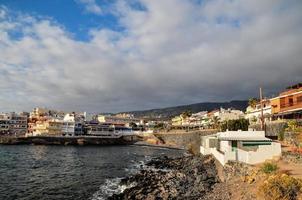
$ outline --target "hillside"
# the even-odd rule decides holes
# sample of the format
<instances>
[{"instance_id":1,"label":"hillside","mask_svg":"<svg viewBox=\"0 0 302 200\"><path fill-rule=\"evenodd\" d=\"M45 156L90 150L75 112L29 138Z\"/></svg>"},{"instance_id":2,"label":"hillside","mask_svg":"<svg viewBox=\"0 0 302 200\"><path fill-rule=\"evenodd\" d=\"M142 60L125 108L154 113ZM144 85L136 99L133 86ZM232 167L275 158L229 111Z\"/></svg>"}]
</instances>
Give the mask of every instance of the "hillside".
<instances>
[{"instance_id":1,"label":"hillside","mask_svg":"<svg viewBox=\"0 0 302 200\"><path fill-rule=\"evenodd\" d=\"M125 112L131 114L132 114L136 117L141 118L141 117L152 118L156 118L160 117L164 119L167 119L180 114L185 111L190 111L194 113L201 111L211 111L215 109L219 109L220 107L227 108L231 108L238 109L244 111L248 105L248 101L244 100L233 100L235 101L225 102L206 102L187 105L184 105L172 107L163 108L146 110L140 111L135 111Z\"/></svg>"}]
</instances>

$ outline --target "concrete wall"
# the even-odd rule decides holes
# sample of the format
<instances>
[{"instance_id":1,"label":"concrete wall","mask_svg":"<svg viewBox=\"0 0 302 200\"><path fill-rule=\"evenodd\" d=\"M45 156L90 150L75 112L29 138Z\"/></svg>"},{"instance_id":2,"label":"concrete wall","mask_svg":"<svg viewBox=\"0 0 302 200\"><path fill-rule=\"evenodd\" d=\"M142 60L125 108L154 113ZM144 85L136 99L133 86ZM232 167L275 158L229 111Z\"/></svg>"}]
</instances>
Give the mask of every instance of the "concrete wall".
<instances>
[{"instance_id":1,"label":"concrete wall","mask_svg":"<svg viewBox=\"0 0 302 200\"><path fill-rule=\"evenodd\" d=\"M268 159L272 159L272 158L277 156L281 156L281 145L282 144L273 142L272 145L268 146L259 146L259 150L258 148L257 152L248 152L248 164L257 164L263 162Z\"/></svg>"},{"instance_id":2,"label":"concrete wall","mask_svg":"<svg viewBox=\"0 0 302 200\"><path fill-rule=\"evenodd\" d=\"M283 121L273 121L271 122L266 123L266 136L273 136L277 137L280 132L284 131L285 127L286 129L287 123ZM256 130L261 130L261 125L259 124L253 124L255 125L251 125L248 127Z\"/></svg>"},{"instance_id":3,"label":"concrete wall","mask_svg":"<svg viewBox=\"0 0 302 200\"><path fill-rule=\"evenodd\" d=\"M194 153L199 154L200 152L201 141L200 137L203 136L210 135L214 134L218 132L217 130L197 130L199 131L183 132L179 132L175 133L171 132L164 132L153 134L158 138L164 143L174 145L174 146L192 150L193 152Z\"/></svg>"}]
</instances>

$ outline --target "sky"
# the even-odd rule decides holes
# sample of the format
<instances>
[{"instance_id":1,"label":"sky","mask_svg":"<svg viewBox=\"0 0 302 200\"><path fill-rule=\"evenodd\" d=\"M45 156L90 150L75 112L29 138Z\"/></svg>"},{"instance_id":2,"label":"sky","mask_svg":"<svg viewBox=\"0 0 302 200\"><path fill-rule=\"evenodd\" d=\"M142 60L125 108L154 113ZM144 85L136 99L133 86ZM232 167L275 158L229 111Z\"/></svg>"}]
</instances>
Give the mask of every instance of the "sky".
<instances>
[{"instance_id":1,"label":"sky","mask_svg":"<svg viewBox=\"0 0 302 200\"><path fill-rule=\"evenodd\" d=\"M263 87L265 97L276 95L288 86L302 81L302 0L151 0L0 0L0 111L30 111L34 107L45 107L73 111L104 112L115 112L156 108L209 101L213 102L246 99L258 96L259 87Z\"/></svg>"}]
</instances>

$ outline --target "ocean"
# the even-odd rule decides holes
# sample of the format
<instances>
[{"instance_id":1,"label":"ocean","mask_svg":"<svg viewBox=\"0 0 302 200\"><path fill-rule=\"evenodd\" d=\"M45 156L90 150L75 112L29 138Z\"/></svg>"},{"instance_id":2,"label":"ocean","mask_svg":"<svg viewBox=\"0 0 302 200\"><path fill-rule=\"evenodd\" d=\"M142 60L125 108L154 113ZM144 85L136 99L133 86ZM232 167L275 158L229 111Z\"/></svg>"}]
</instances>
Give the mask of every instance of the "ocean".
<instances>
[{"instance_id":1,"label":"ocean","mask_svg":"<svg viewBox=\"0 0 302 200\"><path fill-rule=\"evenodd\" d=\"M0 146L0 199L7 200L31 200L40 199L38 200L64 199L77 200L75 199L100 200L105 199L110 195L117 193L123 190L118 184L121 178L128 176L136 172L149 160L154 157L165 156L175 157L183 155L184 151L163 148L149 147L131 145L127 146L44 146L22 145Z\"/></svg>"}]
</instances>

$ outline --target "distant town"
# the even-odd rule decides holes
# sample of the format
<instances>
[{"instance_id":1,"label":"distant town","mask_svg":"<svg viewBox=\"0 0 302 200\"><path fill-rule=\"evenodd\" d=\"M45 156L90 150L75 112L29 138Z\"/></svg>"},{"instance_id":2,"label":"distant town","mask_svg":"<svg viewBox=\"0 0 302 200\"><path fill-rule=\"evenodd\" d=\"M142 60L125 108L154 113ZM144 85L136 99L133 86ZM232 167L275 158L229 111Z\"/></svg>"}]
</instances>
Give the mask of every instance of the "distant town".
<instances>
[{"instance_id":1,"label":"distant town","mask_svg":"<svg viewBox=\"0 0 302 200\"><path fill-rule=\"evenodd\" d=\"M300 83L289 87L277 96L270 99L264 97L261 101L257 98L251 98L245 112L231 108L221 108L210 111L201 111L196 113L192 113L188 110L178 116L174 116L171 120L166 120L159 118L154 119L142 118L136 118L133 114L123 113L108 115L99 114L95 115L77 112L66 113L65 111L52 110L45 108L35 108L29 113L25 112L19 113L0 113L0 134L3 136L67 136L90 135L98 135L98 131L111 130L128 130L153 132L159 129L175 130L180 129L215 129L218 125L231 120L245 119L248 120L249 125L260 124L263 119L263 123L289 119L302 119L302 83Z\"/></svg>"}]
</instances>

